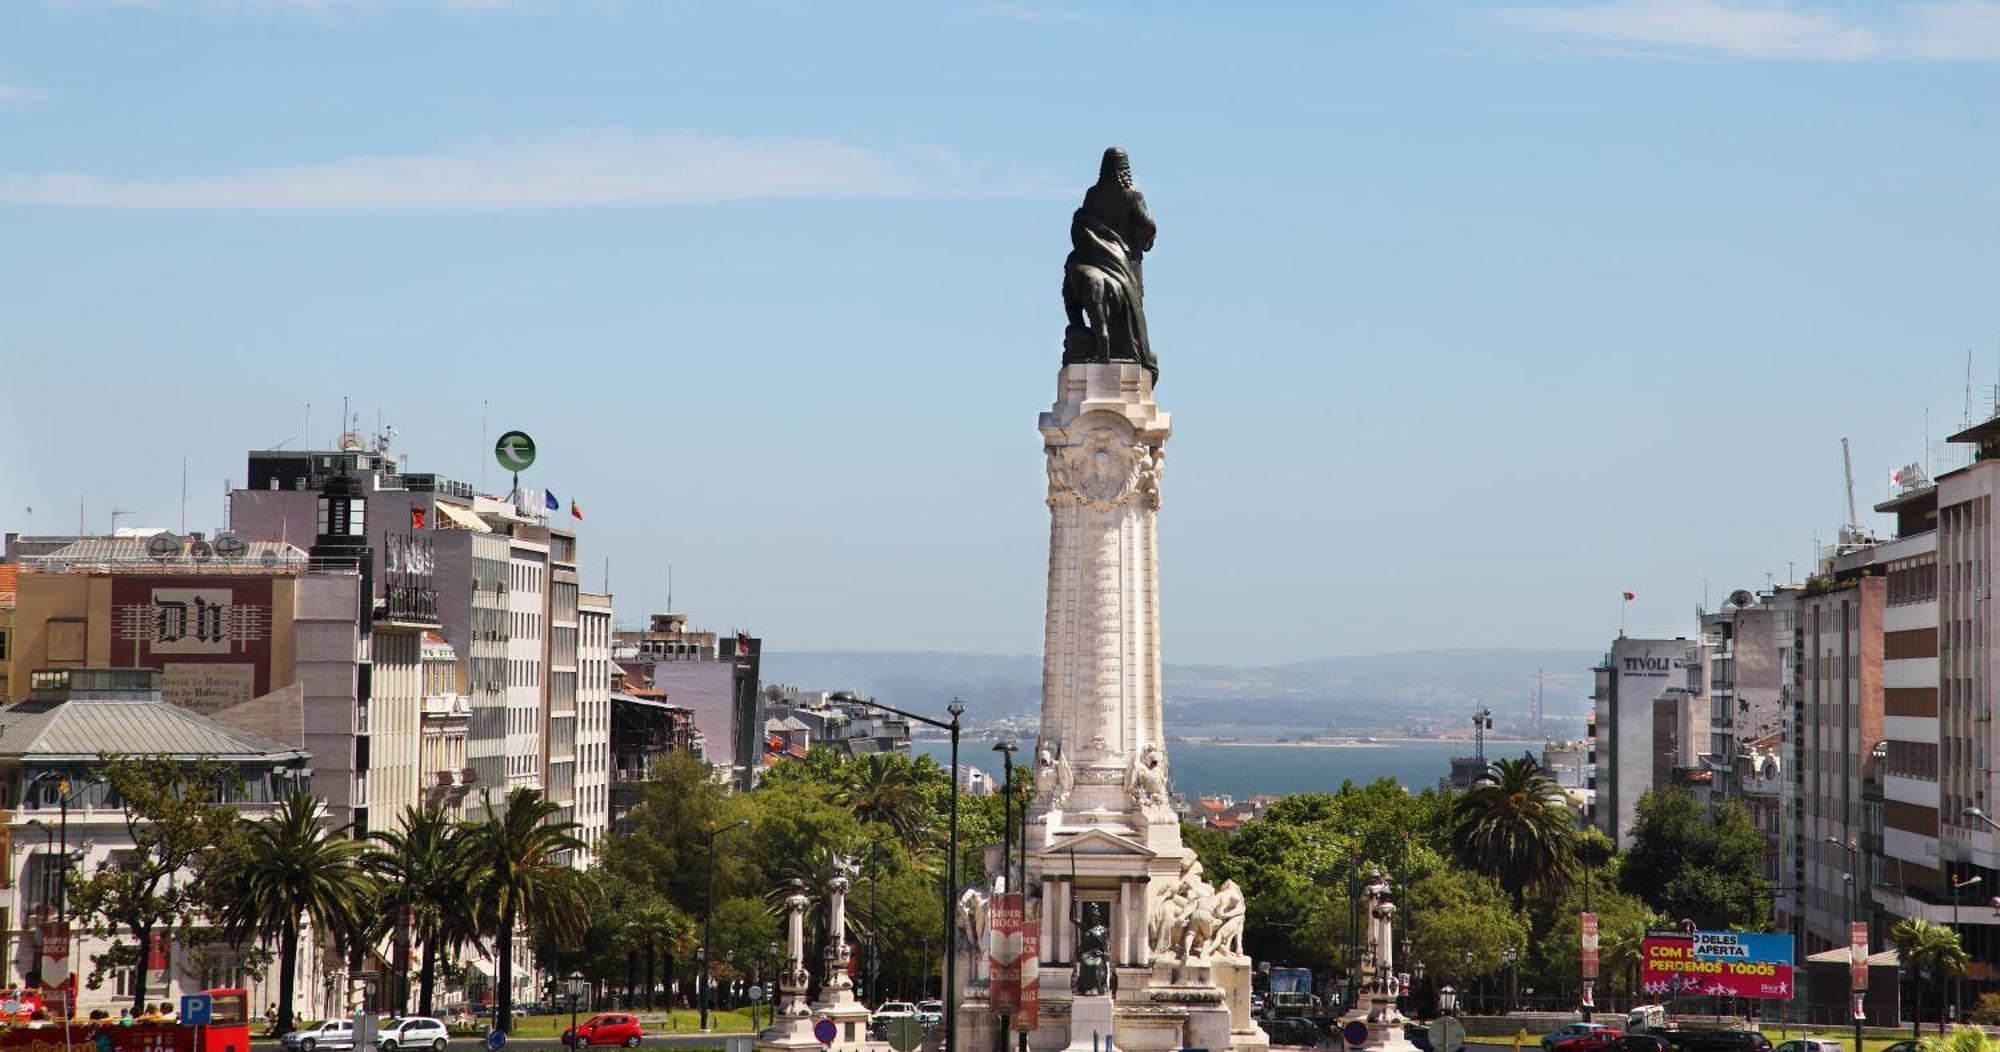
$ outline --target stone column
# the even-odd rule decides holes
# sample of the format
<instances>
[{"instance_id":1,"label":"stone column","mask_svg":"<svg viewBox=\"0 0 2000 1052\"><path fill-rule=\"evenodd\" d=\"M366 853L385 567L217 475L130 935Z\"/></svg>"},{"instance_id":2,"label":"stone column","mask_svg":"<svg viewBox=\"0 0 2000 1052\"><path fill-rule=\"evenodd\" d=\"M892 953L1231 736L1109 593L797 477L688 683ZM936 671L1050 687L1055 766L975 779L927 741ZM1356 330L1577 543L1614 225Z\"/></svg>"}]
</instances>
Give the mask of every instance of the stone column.
<instances>
[{"instance_id":1,"label":"stone column","mask_svg":"<svg viewBox=\"0 0 2000 1052\"><path fill-rule=\"evenodd\" d=\"M1071 921L1072 902L1074 889L1072 882L1066 879L1058 878L1056 883L1058 905L1060 912L1057 919L1057 948L1055 960L1064 963L1073 963L1074 926Z\"/></svg>"},{"instance_id":2,"label":"stone column","mask_svg":"<svg viewBox=\"0 0 2000 1052\"><path fill-rule=\"evenodd\" d=\"M1179 851L1178 825L1164 824L1154 833L1125 789L1133 761L1149 746L1163 751L1155 529L1165 442L1171 430L1169 418L1153 401L1150 375L1133 363L1073 364L1062 368L1055 405L1039 419L1045 447L1051 529L1040 742L1073 766L1074 789L1062 810L1064 827L1109 824L1145 838L1149 848ZM1045 801L1031 812L1030 822L1049 812Z\"/></svg>"},{"instance_id":3,"label":"stone column","mask_svg":"<svg viewBox=\"0 0 2000 1052\"><path fill-rule=\"evenodd\" d=\"M1133 908L1133 885L1130 879L1121 879L1119 887L1119 941L1118 963L1125 966L1130 966L1136 964L1132 950L1135 912Z\"/></svg>"},{"instance_id":4,"label":"stone column","mask_svg":"<svg viewBox=\"0 0 2000 1052\"><path fill-rule=\"evenodd\" d=\"M1044 875L1041 882L1042 888L1041 901L1043 905L1040 920L1040 962L1045 964L1060 960L1059 949L1056 944L1056 932L1059 926L1067 923L1067 914L1058 912L1060 883L1052 876Z\"/></svg>"}]
</instances>

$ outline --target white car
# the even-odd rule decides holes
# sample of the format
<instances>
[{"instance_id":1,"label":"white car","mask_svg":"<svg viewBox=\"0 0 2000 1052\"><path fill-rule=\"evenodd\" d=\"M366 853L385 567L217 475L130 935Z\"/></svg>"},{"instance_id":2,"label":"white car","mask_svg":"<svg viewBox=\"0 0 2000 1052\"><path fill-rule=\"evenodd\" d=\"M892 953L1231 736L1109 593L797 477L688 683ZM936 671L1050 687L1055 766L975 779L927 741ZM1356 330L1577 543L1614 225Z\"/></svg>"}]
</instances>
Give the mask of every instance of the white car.
<instances>
[{"instance_id":1,"label":"white car","mask_svg":"<svg viewBox=\"0 0 2000 1052\"><path fill-rule=\"evenodd\" d=\"M323 1050L351 1050L355 1041L351 1019L332 1019L313 1027L294 1031L283 1036L281 1043L286 1052L319 1052Z\"/></svg>"},{"instance_id":2,"label":"white car","mask_svg":"<svg viewBox=\"0 0 2000 1052\"><path fill-rule=\"evenodd\" d=\"M448 1042L448 1030L440 1020L429 1017L399 1017L380 1023L376 1039L376 1047L382 1052L395 1052L399 1049L416 1050L427 1049L431 1052L444 1052Z\"/></svg>"},{"instance_id":3,"label":"white car","mask_svg":"<svg viewBox=\"0 0 2000 1052\"><path fill-rule=\"evenodd\" d=\"M906 1001L886 1001L874 1012L871 1021L877 1024L882 1024L896 1018L916 1016L916 1005Z\"/></svg>"}]
</instances>

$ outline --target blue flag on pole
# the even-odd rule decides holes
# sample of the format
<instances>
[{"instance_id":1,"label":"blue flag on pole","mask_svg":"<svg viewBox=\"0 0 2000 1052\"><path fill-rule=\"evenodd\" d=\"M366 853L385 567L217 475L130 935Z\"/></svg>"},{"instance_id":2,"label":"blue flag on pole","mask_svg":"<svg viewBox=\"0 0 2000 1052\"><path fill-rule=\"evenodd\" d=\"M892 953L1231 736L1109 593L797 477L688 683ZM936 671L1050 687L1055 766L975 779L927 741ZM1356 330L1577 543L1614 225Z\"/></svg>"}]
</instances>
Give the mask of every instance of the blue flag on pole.
<instances>
[{"instance_id":1,"label":"blue flag on pole","mask_svg":"<svg viewBox=\"0 0 2000 1052\"><path fill-rule=\"evenodd\" d=\"M551 491L545 489L545 506L547 510L554 511L560 510L561 505L556 495Z\"/></svg>"}]
</instances>

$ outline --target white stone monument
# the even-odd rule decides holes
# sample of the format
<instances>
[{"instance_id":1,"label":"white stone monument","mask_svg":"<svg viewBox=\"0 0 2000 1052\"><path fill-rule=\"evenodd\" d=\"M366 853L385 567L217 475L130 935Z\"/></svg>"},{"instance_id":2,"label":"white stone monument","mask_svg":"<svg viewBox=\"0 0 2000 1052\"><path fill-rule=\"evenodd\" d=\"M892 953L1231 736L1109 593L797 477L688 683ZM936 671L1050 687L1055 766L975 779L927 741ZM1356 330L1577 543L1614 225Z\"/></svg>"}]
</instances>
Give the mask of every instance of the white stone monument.
<instances>
[{"instance_id":1,"label":"white stone monument","mask_svg":"<svg viewBox=\"0 0 2000 1052\"><path fill-rule=\"evenodd\" d=\"M1363 1002L1339 1022L1342 1027L1358 1020L1367 1027L1367 1038L1361 1047L1384 1052L1414 1052L1416 1046L1405 1037L1403 1026L1406 1021L1397 1008L1402 981L1395 969L1394 919L1397 908L1391 898L1391 883L1380 870L1374 870L1363 890L1366 922L1366 945L1362 955Z\"/></svg>"},{"instance_id":2,"label":"white stone monument","mask_svg":"<svg viewBox=\"0 0 2000 1052\"><path fill-rule=\"evenodd\" d=\"M1156 518L1161 505L1161 470L1171 421L1153 400L1150 371L1134 362L1065 364L1054 405L1039 419L1046 460L1051 528L1042 713L1035 763L1035 793L1028 812L1027 893L1041 900L1040 1023L1029 1038L1033 1052L1157 1052L1186 1047L1260 1052L1269 1041L1249 1015L1250 961L1242 952L1244 897L1233 883L1212 887L1181 837L1170 801L1160 682ZM960 1013L962 1048L982 1052L997 1047L996 1019L977 1004Z\"/></svg>"},{"instance_id":3,"label":"white stone monument","mask_svg":"<svg viewBox=\"0 0 2000 1052\"><path fill-rule=\"evenodd\" d=\"M810 901L801 882L793 880L790 893L784 900L786 915L787 945L785 965L778 981L778 1006L771 1025L759 1037L755 1047L770 1052L797 1052L820 1049L821 1045L813 1033L814 1016L806 996L811 978L806 966L804 920Z\"/></svg>"},{"instance_id":4,"label":"white stone monument","mask_svg":"<svg viewBox=\"0 0 2000 1052\"><path fill-rule=\"evenodd\" d=\"M827 942L823 954L825 967L818 1001L809 1008L814 1021L829 1020L836 1026L836 1037L827 1047L830 1052L889 1052L887 1042L869 1038L868 1027L871 1011L855 999L850 975L851 953L846 934L846 898L856 871L852 859L838 856L834 861L834 870L826 885L827 903Z\"/></svg>"}]
</instances>

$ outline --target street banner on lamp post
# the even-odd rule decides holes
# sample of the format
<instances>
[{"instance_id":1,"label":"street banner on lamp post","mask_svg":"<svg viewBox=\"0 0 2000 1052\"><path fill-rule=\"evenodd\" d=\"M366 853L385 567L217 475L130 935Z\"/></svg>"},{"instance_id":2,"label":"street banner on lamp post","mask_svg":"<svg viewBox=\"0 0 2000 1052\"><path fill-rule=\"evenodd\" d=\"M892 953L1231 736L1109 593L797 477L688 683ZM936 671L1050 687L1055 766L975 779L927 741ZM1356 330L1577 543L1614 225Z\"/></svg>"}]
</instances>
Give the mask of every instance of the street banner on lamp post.
<instances>
[{"instance_id":1,"label":"street banner on lamp post","mask_svg":"<svg viewBox=\"0 0 2000 1052\"><path fill-rule=\"evenodd\" d=\"M1868 926L1866 922L1854 922L1850 928L1850 981L1851 989L1856 992L1865 992L1868 988L1869 955L1868 944Z\"/></svg>"},{"instance_id":2,"label":"street banner on lamp post","mask_svg":"<svg viewBox=\"0 0 2000 1052\"><path fill-rule=\"evenodd\" d=\"M990 973L988 996L990 1010L1000 1014L1011 1014L1018 1010L1021 992L1021 962L1023 946L1022 897L1019 893L1001 893L992 896L989 905Z\"/></svg>"},{"instance_id":3,"label":"street banner on lamp post","mask_svg":"<svg viewBox=\"0 0 2000 1052\"><path fill-rule=\"evenodd\" d=\"M1012 1020L1013 1029L1025 1033L1032 1032L1039 1024L1039 969L1040 933L1038 924L1024 922L1022 937L1022 951L1019 961L1019 984L1018 1009Z\"/></svg>"},{"instance_id":4,"label":"street banner on lamp post","mask_svg":"<svg viewBox=\"0 0 2000 1052\"><path fill-rule=\"evenodd\" d=\"M1581 977L1586 980L1597 979L1599 974L1599 936L1597 914L1586 912L1580 915L1580 955Z\"/></svg>"},{"instance_id":5,"label":"street banner on lamp post","mask_svg":"<svg viewBox=\"0 0 2000 1052\"><path fill-rule=\"evenodd\" d=\"M151 934L146 961L148 987L161 987L168 981L170 946L168 933L154 930Z\"/></svg>"}]
</instances>

